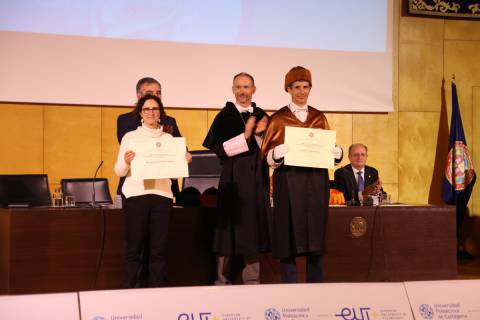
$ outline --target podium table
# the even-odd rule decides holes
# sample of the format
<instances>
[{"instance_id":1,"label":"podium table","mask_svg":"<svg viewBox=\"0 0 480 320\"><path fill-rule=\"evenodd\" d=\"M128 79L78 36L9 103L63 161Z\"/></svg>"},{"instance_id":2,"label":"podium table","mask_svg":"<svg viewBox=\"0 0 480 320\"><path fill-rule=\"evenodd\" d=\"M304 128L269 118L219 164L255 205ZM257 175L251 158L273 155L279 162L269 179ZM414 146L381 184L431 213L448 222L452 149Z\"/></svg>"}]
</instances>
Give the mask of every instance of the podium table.
<instances>
[{"instance_id":1,"label":"podium table","mask_svg":"<svg viewBox=\"0 0 480 320\"><path fill-rule=\"evenodd\" d=\"M324 260L324 270L326 282L364 282L434 280L455 279L457 274L456 241L456 218L455 207L451 206L438 207L434 206L382 206L378 207L359 207L351 208L343 207L333 208L330 212L326 236L326 244ZM360 237L361 230L356 230L357 236L353 235L351 229L361 229L362 220L358 218L365 219L366 233Z\"/></svg>"},{"instance_id":2,"label":"podium table","mask_svg":"<svg viewBox=\"0 0 480 320\"><path fill-rule=\"evenodd\" d=\"M120 209L92 209L71 208L67 209L0 209L0 294L16 294L60 292L121 288L123 237L123 215ZM455 207L415 206L393 206L389 207L333 207L329 210L324 261L325 280L331 282L394 281L455 279L456 272ZM167 276L172 286L203 285L212 284L215 276L215 257L210 251L215 220L215 209L185 208L174 208L169 236L167 259ZM273 283L279 280L276 261L264 255L262 259L262 283Z\"/></svg>"},{"instance_id":3,"label":"podium table","mask_svg":"<svg viewBox=\"0 0 480 320\"><path fill-rule=\"evenodd\" d=\"M121 209L91 208L33 209L0 209L0 294L16 294L60 292L121 288L123 247L123 215ZM214 219L214 215L210 211L193 208L175 208L172 216L169 237L167 274L173 285L196 285L209 284L214 280L215 266L215 259L210 249Z\"/></svg>"}]
</instances>

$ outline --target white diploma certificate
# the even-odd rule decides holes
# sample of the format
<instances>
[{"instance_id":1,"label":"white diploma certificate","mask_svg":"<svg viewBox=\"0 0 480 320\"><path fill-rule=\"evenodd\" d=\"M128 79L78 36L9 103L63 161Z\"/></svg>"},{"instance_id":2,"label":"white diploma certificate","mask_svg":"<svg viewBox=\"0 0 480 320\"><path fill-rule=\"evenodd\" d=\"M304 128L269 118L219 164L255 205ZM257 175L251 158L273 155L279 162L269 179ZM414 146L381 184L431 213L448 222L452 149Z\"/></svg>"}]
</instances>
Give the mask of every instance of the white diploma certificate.
<instances>
[{"instance_id":1,"label":"white diploma certificate","mask_svg":"<svg viewBox=\"0 0 480 320\"><path fill-rule=\"evenodd\" d=\"M285 127L285 139L284 143L289 146L289 150L284 158L284 165L318 168L334 168L334 156L331 149L335 147L336 135L336 131L310 128L288 127Z\"/></svg>"},{"instance_id":2,"label":"white diploma certificate","mask_svg":"<svg viewBox=\"0 0 480 320\"><path fill-rule=\"evenodd\" d=\"M165 138L135 139L130 141L130 149L135 152L135 156L131 163L131 177L137 179L156 179L169 178L188 177L188 164L185 158L186 150L185 137Z\"/></svg>"}]
</instances>

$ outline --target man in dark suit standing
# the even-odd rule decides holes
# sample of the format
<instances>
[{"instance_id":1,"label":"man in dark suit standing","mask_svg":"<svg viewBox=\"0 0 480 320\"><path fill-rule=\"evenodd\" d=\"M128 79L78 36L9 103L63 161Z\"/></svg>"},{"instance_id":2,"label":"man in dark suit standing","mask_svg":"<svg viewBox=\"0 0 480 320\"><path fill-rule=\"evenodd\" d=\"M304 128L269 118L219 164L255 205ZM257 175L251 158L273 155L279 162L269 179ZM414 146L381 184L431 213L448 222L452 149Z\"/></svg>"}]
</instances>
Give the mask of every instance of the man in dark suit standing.
<instances>
[{"instance_id":1,"label":"man in dark suit standing","mask_svg":"<svg viewBox=\"0 0 480 320\"><path fill-rule=\"evenodd\" d=\"M138 126L141 126L141 121L135 117L133 112L130 112L119 115L117 122L117 136L119 144L126 133L137 129ZM146 77L141 79L137 82L136 89L137 100L147 94L151 94L157 96L161 101L161 86L159 82L155 79L150 77ZM164 131L169 133L176 137L181 137L175 118L165 115L161 119L161 123L164 127Z\"/></svg>"},{"instance_id":2,"label":"man in dark suit standing","mask_svg":"<svg viewBox=\"0 0 480 320\"><path fill-rule=\"evenodd\" d=\"M366 145L358 143L350 146L348 155L350 162L350 164L336 170L334 176L334 188L344 193L345 202L353 204L360 204L361 198L370 195L377 194L381 191L381 183L379 180L378 171L374 168L366 165L368 154L368 149Z\"/></svg>"}]
</instances>

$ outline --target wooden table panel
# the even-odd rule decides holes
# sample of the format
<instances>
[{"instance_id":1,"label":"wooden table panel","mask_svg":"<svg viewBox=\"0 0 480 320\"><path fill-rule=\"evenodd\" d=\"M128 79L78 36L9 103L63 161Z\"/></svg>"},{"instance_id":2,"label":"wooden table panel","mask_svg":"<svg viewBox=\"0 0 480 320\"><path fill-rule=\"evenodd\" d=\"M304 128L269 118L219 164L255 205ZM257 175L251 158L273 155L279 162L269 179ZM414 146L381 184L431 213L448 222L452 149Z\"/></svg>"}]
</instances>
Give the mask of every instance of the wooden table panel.
<instances>
[{"instance_id":1,"label":"wooden table panel","mask_svg":"<svg viewBox=\"0 0 480 320\"><path fill-rule=\"evenodd\" d=\"M74 291L98 289L116 289L121 287L123 243L123 216L121 210L115 209L0 209L0 294L19 294ZM456 272L455 207L334 207L329 210L324 261L325 281L332 282L397 281L416 280L455 279ZM196 208L175 208L172 215L167 256L167 276L172 286L212 284L215 276L215 260L211 248L216 211ZM265 253L262 257L262 283L275 283L279 281L278 263ZM362 217L366 227L366 234L354 236L350 229L351 220ZM305 280L304 271L299 271L299 280ZM299 258L299 265L304 269L304 260Z\"/></svg>"},{"instance_id":2,"label":"wooden table panel","mask_svg":"<svg viewBox=\"0 0 480 320\"><path fill-rule=\"evenodd\" d=\"M378 253L384 256L387 273L386 277L387 281L403 281L456 279L456 224L454 207L383 207L381 216L383 231L381 236L384 244L384 252Z\"/></svg>"},{"instance_id":3,"label":"wooden table panel","mask_svg":"<svg viewBox=\"0 0 480 320\"><path fill-rule=\"evenodd\" d=\"M9 268L9 293L33 293L67 291L87 290L92 288L92 282L99 256L99 214L92 214L91 210L80 209L58 210L51 209L37 210L17 209L6 212L9 224L9 250L7 264Z\"/></svg>"}]
</instances>

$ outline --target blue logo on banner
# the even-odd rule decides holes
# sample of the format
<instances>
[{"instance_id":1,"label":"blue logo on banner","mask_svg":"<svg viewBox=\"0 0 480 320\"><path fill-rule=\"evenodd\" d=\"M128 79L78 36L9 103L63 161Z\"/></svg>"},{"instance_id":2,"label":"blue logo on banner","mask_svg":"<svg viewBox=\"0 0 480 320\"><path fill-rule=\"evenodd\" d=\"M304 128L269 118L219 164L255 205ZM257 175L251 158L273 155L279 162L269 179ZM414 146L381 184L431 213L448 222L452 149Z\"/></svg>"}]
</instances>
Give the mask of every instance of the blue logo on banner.
<instances>
[{"instance_id":1,"label":"blue logo on banner","mask_svg":"<svg viewBox=\"0 0 480 320\"><path fill-rule=\"evenodd\" d=\"M342 309L340 314L335 314L336 317L340 317L344 320L370 320L369 313L370 307L362 307L358 308L358 310L355 308L345 308L347 307L343 308Z\"/></svg>"},{"instance_id":2,"label":"blue logo on banner","mask_svg":"<svg viewBox=\"0 0 480 320\"><path fill-rule=\"evenodd\" d=\"M92 320L107 320L107 318L100 316L96 316L91 319Z\"/></svg>"},{"instance_id":3,"label":"blue logo on banner","mask_svg":"<svg viewBox=\"0 0 480 320\"><path fill-rule=\"evenodd\" d=\"M279 312L275 309L274 308L270 308L265 311L265 319L268 320L281 320L281 316Z\"/></svg>"},{"instance_id":4,"label":"blue logo on banner","mask_svg":"<svg viewBox=\"0 0 480 320\"><path fill-rule=\"evenodd\" d=\"M434 315L434 313L433 309L430 305L426 304L421 304L419 308L420 315L425 319L432 319Z\"/></svg>"},{"instance_id":5,"label":"blue logo on banner","mask_svg":"<svg viewBox=\"0 0 480 320\"><path fill-rule=\"evenodd\" d=\"M212 313L210 312L201 312L197 314L193 313L187 314L189 313L181 313L177 318L177 320L209 320Z\"/></svg>"}]
</instances>

